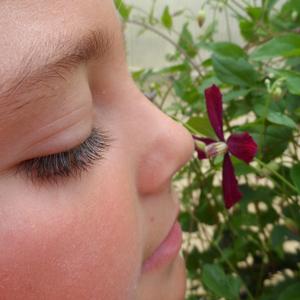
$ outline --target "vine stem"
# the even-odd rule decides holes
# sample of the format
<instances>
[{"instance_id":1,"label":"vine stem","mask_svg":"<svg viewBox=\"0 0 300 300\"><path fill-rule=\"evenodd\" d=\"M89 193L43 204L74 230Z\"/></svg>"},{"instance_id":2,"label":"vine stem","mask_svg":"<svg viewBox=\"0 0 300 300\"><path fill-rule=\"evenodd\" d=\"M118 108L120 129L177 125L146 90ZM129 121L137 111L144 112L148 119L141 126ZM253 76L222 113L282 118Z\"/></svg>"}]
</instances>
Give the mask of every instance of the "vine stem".
<instances>
[{"instance_id":1,"label":"vine stem","mask_svg":"<svg viewBox=\"0 0 300 300\"><path fill-rule=\"evenodd\" d=\"M173 84L170 84L170 85L167 90L165 94L162 98L161 104L159 106L160 109L162 110L165 103L168 97L168 96L172 90L173 88Z\"/></svg>"},{"instance_id":2,"label":"vine stem","mask_svg":"<svg viewBox=\"0 0 300 300\"><path fill-rule=\"evenodd\" d=\"M238 7L243 11L245 10L245 7L237 1L233 0L232 0L233 4L234 4ZM248 5L248 4L244 2L244 5Z\"/></svg>"},{"instance_id":3,"label":"vine stem","mask_svg":"<svg viewBox=\"0 0 300 300\"><path fill-rule=\"evenodd\" d=\"M180 47L170 38L165 34L153 27L142 22L135 20L128 20L127 23L136 25L148 30L156 34L167 41L175 47L186 59L197 72L199 75L200 76L202 77L202 73L200 69L196 63L190 58L184 50Z\"/></svg>"},{"instance_id":4,"label":"vine stem","mask_svg":"<svg viewBox=\"0 0 300 300\"><path fill-rule=\"evenodd\" d=\"M271 168L266 164L264 162L257 158L255 158L255 161L260 165L265 168L272 173L280 180L284 183L295 192L298 194L299 192L297 188L289 182L281 175L276 171Z\"/></svg>"}]
</instances>

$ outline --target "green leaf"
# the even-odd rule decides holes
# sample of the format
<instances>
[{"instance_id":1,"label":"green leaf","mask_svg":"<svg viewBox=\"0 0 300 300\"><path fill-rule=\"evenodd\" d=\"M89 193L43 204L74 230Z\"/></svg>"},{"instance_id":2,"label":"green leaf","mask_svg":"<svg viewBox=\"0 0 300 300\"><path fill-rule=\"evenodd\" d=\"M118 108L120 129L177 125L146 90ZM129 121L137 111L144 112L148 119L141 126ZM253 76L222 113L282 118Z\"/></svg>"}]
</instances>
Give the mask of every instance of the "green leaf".
<instances>
[{"instance_id":1,"label":"green leaf","mask_svg":"<svg viewBox=\"0 0 300 300\"><path fill-rule=\"evenodd\" d=\"M273 72L278 75L282 77L286 81L287 87L290 93L296 95L300 95L300 73L295 71L285 70L278 70L272 69Z\"/></svg>"},{"instance_id":2,"label":"green leaf","mask_svg":"<svg viewBox=\"0 0 300 300\"><path fill-rule=\"evenodd\" d=\"M223 270L220 266L211 264L207 264L203 266L202 276L202 280L206 287L215 295L219 297L224 297L229 300L238 298L239 292L241 285L241 283L239 279L229 275L229 276L225 274Z\"/></svg>"},{"instance_id":3,"label":"green leaf","mask_svg":"<svg viewBox=\"0 0 300 300\"><path fill-rule=\"evenodd\" d=\"M268 59L280 56L285 57L300 56L300 35L298 34L291 33L286 35L275 37L257 49L251 54L251 58L257 60L261 60Z\"/></svg>"},{"instance_id":4,"label":"green leaf","mask_svg":"<svg viewBox=\"0 0 300 300\"><path fill-rule=\"evenodd\" d=\"M287 239L287 237L289 233L288 229L286 227L279 225L275 225L273 229L270 237L270 241L273 249L277 252L280 257L283 258L284 254L283 248L283 244Z\"/></svg>"},{"instance_id":5,"label":"green leaf","mask_svg":"<svg viewBox=\"0 0 300 300\"><path fill-rule=\"evenodd\" d=\"M236 176L246 175L250 173L253 173L253 170L249 165L233 156L232 155L231 159L234 165L235 172Z\"/></svg>"},{"instance_id":6,"label":"green leaf","mask_svg":"<svg viewBox=\"0 0 300 300\"><path fill-rule=\"evenodd\" d=\"M201 135L208 137L214 138L215 137L215 133L212 127L208 118L209 117L193 117L188 120L187 124L191 127Z\"/></svg>"},{"instance_id":7,"label":"green leaf","mask_svg":"<svg viewBox=\"0 0 300 300\"><path fill-rule=\"evenodd\" d=\"M131 6L124 3L123 0L114 0L115 5L119 13L124 20L127 21L129 18L132 8Z\"/></svg>"},{"instance_id":8,"label":"green leaf","mask_svg":"<svg viewBox=\"0 0 300 300\"><path fill-rule=\"evenodd\" d=\"M163 12L161 19L162 23L167 29L171 29L173 25L173 20L171 15L169 11L169 6L166 6Z\"/></svg>"},{"instance_id":9,"label":"green leaf","mask_svg":"<svg viewBox=\"0 0 300 300\"><path fill-rule=\"evenodd\" d=\"M240 31L242 35L247 41L252 42L257 40L258 38L256 31L256 28L255 23L246 19L241 19L239 23Z\"/></svg>"},{"instance_id":10,"label":"green leaf","mask_svg":"<svg viewBox=\"0 0 300 300\"><path fill-rule=\"evenodd\" d=\"M180 72L180 77L176 80L174 81L173 85L176 95L182 99L184 101L190 104L192 104L200 100L201 95L199 94L198 90L195 86L194 82L189 73L185 72Z\"/></svg>"},{"instance_id":11,"label":"green leaf","mask_svg":"<svg viewBox=\"0 0 300 300\"><path fill-rule=\"evenodd\" d=\"M236 59L231 57L225 57L213 55L212 59L213 61L213 66L215 71L218 78L225 83L228 83L233 85L244 86L254 86L258 78L258 75L251 64L249 64L247 60L243 58Z\"/></svg>"},{"instance_id":12,"label":"green leaf","mask_svg":"<svg viewBox=\"0 0 300 300\"><path fill-rule=\"evenodd\" d=\"M199 205L195 208L194 213L197 218L201 224L215 225L218 224L219 219L218 218L218 209L217 211L216 207L212 206L211 202L206 200L208 199L206 197L202 192L201 196L202 196L199 202Z\"/></svg>"},{"instance_id":13,"label":"green leaf","mask_svg":"<svg viewBox=\"0 0 300 300\"><path fill-rule=\"evenodd\" d=\"M281 293L283 293L283 294L291 287L295 285L299 285L299 277L298 279L296 275L295 278L289 278L286 276L284 280L285 281L279 282L279 281L274 285L267 288L264 288L263 295L258 298L257 300L284 300L281 298ZM299 292L299 286L297 286L296 290L298 289ZM296 298L293 298L298 300L299 298L300 297Z\"/></svg>"},{"instance_id":14,"label":"green leaf","mask_svg":"<svg viewBox=\"0 0 300 300\"><path fill-rule=\"evenodd\" d=\"M247 13L251 18L254 21L260 21L264 16L264 11L262 7L256 7L250 6L246 8Z\"/></svg>"},{"instance_id":15,"label":"green leaf","mask_svg":"<svg viewBox=\"0 0 300 300\"><path fill-rule=\"evenodd\" d=\"M299 12L297 13L300 14L300 4L299 0L289 0L283 5L282 10L282 14L285 16L292 16L290 15L294 12L293 11ZM299 19L299 16L298 17Z\"/></svg>"},{"instance_id":16,"label":"green leaf","mask_svg":"<svg viewBox=\"0 0 300 300\"><path fill-rule=\"evenodd\" d=\"M186 72L190 70L188 65L186 64L177 64L179 65L175 65L166 67L160 69L156 72L153 72L154 75L174 74L175 73Z\"/></svg>"},{"instance_id":17,"label":"green leaf","mask_svg":"<svg viewBox=\"0 0 300 300\"><path fill-rule=\"evenodd\" d=\"M183 27L181 32L178 44L186 53L189 57L195 57L198 51L194 43L193 37L191 33L188 28L188 24L186 23Z\"/></svg>"},{"instance_id":18,"label":"green leaf","mask_svg":"<svg viewBox=\"0 0 300 300\"><path fill-rule=\"evenodd\" d=\"M300 194L300 164L296 164L298 165L294 165L291 170L291 177L293 181L293 182L298 190Z\"/></svg>"},{"instance_id":19,"label":"green leaf","mask_svg":"<svg viewBox=\"0 0 300 300\"><path fill-rule=\"evenodd\" d=\"M240 100L240 99L245 97L250 91L250 89L241 89L239 90L233 90L229 92L226 93L223 98L224 102L229 102L233 100Z\"/></svg>"},{"instance_id":20,"label":"green leaf","mask_svg":"<svg viewBox=\"0 0 300 300\"><path fill-rule=\"evenodd\" d=\"M215 43L207 44L207 48L214 52L215 55L223 57L223 56L228 57L230 57L236 59L243 58L247 58L247 54L246 53L241 47L233 43L225 42L217 42Z\"/></svg>"},{"instance_id":21,"label":"green leaf","mask_svg":"<svg viewBox=\"0 0 300 300\"><path fill-rule=\"evenodd\" d=\"M192 217L188 212L182 212L179 216L179 221L181 225L182 230L185 232L194 232L198 231L198 225Z\"/></svg>"},{"instance_id":22,"label":"green leaf","mask_svg":"<svg viewBox=\"0 0 300 300\"><path fill-rule=\"evenodd\" d=\"M229 275L231 276L228 276L228 282L229 286L228 293L230 295L226 298L230 299L234 299L234 300L239 298L240 291L242 283L240 279L241 278L234 277L233 275Z\"/></svg>"},{"instance_id":23,"label":"green leaf","mask_svg":"<svg viewBox=\"0 0 300 300\"><path fill-rule=\"evenodd\" d=\"M198 277L199 276L198 271L202 266L201 265L201 260L199 250L194 247L193 248L189 253L187 257L185 262L189 272L189 276L192 272L193 275Z\"/></svg>"},{"instance_id":24,"label":"green leaf","mask_svg":"<svg viewBox=\"0 0 300 300\"><path fill-rule=\"evenodd\" d=\"M299 73L295 74L289 73L286 78L287 83L287 87L290 93L296 95L300 95L300 75Z\"/></svg>"},{"instance_id":25,"label":"green leaf","mask_svg":"<svg viewBox=\"0 0 300 300\"><path fill-rule=\"evenodd\" d=\"M278 299L279 300L299 300L300 296L299 295L300 287L300 283L295 283L297 284L294 284L285 289L280 295Z\"/></svg>"},{"instance_id":26,"label":"green leaf","mask_svg":"<svg viewBox=\"0 0 300 300\"><path fill-rule=\"evenodd\" d=\"M289 127L294 129L297 128L297 124L290 118L282 113L272 111L268 113L267 119L272 123Z\"/></svg>"}]
</instances>

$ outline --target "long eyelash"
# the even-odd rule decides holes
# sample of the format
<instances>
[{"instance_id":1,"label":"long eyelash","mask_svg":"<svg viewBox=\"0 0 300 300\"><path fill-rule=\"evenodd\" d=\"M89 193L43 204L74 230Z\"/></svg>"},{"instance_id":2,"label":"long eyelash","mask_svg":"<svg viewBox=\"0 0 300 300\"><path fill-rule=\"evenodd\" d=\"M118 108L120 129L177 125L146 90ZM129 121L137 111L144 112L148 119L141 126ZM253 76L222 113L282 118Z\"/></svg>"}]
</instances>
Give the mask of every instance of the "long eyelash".
<instances>
[{"instance_id":1,"label":"long eyelash","mask_svg":"<svg viewBox=\"0 0 300 300\"><path fill-rule=\"evenodd\" d=\"M35 158L25 161L19 166L18 171L22 171L29 178L33 181L46 182L56 182L60 178L76 177L93 165L94 162L103 158L103 154L107 149L111 141L107 134L97 129L93 129L90 136L80 145L68 151Z\"/></svg>"}]
</instances>

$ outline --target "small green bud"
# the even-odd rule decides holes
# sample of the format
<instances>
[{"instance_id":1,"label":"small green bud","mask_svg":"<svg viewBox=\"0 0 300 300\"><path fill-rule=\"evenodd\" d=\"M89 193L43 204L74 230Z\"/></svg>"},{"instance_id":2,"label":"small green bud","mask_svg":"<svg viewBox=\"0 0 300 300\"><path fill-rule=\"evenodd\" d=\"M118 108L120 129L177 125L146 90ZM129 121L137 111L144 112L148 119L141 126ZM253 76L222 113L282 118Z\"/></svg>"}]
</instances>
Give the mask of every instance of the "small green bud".
<instances>
[{"instance_id":1,"label":"small green bud","mask_svg":"<svg viewBox=\"0 0 300 300\"><path fill-rule=\"evenodd\" d=\"M270 92L271 88L271 82L269 78L267 78L266 80L265 78L264 84L265 82L265 86L267 87L268 92Z\"/></svg>"},{"instance_id":2,"label":"small green bud","mask_svg":"<svg viewBox=\"0 0 300 300\"><path fill-rule=\"evenodd\" d=\"M217 7L220 12L224 9L224 5L225 6L223 2L218 2Z\"/></svg>"},{"instance_id":3,"label":"small green bud","mask_svg":"<svg viewBox=\"0 0 300 300\"><path fill-rule=\"evenodd\" d=\"M197 15L197 21L200 28L204 25L206 18L206 12L203 9L199 10L199 11Z\"/></svg>"},{"instance_id":4,"label":"small green bud","mask_svg":"<svg viewBox=\"0 0 300 300\"><path fill-rule=\"evenodd\" d=\"M273 99L273 100L277 101L281 99L283 95L283 92L281 87L277 86L272 92L271 95Z\"/></svg>"},{"instance_id":5,"label":"small green bud","mask_svg":"<svg viewBox=\"0 0 300 300\"><path fill-rule=\"evenodd\" d=\"M298 12L295 10L294 10L291 15L292 22L293 20L295 22L298 18Z\"/></svg>"},{"instance_id":6,"label":"small green bud","mask_svg":"<svg viewBox=\"0 0 300 300\"><path fill-rule=\"evenodd\" d=\"M269 78L273 79L275 76L275 74L273 73L269 73L268 76Z\"/></svg>"}]
</instances>

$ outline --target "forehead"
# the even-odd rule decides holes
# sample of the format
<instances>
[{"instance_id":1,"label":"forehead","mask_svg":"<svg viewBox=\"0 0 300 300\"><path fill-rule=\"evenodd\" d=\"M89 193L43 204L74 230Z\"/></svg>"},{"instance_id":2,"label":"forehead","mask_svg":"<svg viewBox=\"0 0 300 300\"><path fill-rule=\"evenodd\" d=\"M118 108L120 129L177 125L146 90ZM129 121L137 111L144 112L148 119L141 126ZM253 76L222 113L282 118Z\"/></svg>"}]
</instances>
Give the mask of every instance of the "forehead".
<instances>
[{"instance_id":1,"label":"forehead","mask_svg":"<svg viewBox=\"0 0 300 300\"><path fill-rule=\"evenodd\" d=\"M98 29L108 29L113 30L115 27L115 18L112 1L108 0L36 0L8 0L6 1L0 1L0 82L2 88L10 78L14 78L18 73L21 66L31 65L31 67L37 66L53 53L58 42L63 37L70 39L85 35L87 31ZM40 51L32 51L35 49L40 49ZM36 54L32 58L32 53Z\"/></svg>"}]
</instances>

